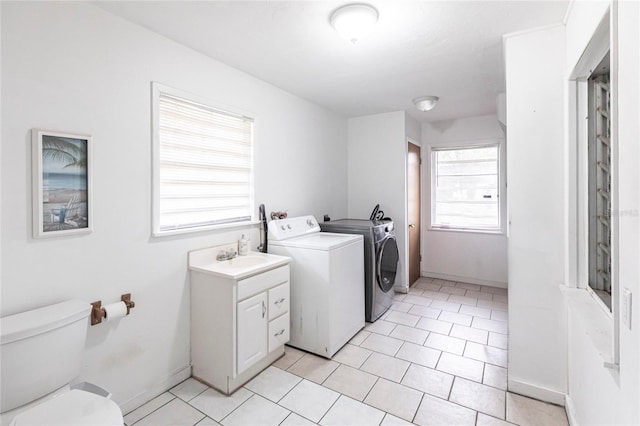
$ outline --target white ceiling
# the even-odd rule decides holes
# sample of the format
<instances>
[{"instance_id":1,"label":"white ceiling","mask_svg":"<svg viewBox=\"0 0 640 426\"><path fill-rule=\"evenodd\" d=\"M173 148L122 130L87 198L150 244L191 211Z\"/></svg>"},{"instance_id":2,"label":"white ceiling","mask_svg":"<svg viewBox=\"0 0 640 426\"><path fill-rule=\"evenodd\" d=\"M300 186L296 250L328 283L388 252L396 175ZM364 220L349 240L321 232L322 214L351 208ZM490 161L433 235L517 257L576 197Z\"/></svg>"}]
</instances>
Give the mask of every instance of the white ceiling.
<instances>
[{"instance_id":1,"label":"white ceiling","mask_svg":"<svg viewBox=\"0 0 640 426\"><path fill-rule=\"evenodd\" d=\"M368 0L379 12L379 20L372 34L354 45L338 37L328 22L331 11L351 1L99 1L95 5L308 100L348 117L400 110L406 110L419 121L435 121L496 113L496 95L505 89L502 54L502 34L562 22L569 1L442 1ZM437 95L441 100L433 111L418 112L410 100L420 95Z\"/></svg>"}]
</instances>

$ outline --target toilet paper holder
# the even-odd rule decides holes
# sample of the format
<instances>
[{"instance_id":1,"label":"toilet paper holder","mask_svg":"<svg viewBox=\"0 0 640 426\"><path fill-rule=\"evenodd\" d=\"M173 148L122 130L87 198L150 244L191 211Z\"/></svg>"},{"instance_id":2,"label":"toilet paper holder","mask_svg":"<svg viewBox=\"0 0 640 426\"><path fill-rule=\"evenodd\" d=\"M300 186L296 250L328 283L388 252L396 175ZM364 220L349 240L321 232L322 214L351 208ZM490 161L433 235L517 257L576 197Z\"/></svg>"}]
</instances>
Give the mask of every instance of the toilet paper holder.
<instances>
[{"instance_id":1,"label":"toilet paper holder","mask_svg":"<svg viewBox=\"0 0 640 426\"><path fill-rule=\"evenodd\" d=\"M91 303L92 307L91 316L91 326L96 325L101 323L104 318L106 318L106 312L102 305L101 300ZM131 293L121 295L121 301L125 304L127 311L126 315L129 315L131 309L135 307L135 302L131 300Z\"/></svg>"}]
</instances>

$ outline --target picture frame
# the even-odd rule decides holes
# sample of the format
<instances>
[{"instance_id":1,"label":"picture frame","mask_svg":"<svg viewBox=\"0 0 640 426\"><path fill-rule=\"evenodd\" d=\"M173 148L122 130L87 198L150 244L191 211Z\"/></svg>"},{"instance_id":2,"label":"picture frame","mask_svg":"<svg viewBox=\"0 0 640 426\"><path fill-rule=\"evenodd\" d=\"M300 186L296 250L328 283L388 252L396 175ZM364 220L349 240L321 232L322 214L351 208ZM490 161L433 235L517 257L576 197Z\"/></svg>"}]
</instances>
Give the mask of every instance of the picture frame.
<instances>
[{"instance_id":1,"label":"picture frame","mask_svg":"<svg viewBox=\"0 0 640 426\"><path fill-rule=\"evenodd\" d=\"M76 134L38 129L32 129L33 233L34 238L39 238L89 233L93 231L92 205L92 138L88 135Z\"/></svg>"}]
</instances>

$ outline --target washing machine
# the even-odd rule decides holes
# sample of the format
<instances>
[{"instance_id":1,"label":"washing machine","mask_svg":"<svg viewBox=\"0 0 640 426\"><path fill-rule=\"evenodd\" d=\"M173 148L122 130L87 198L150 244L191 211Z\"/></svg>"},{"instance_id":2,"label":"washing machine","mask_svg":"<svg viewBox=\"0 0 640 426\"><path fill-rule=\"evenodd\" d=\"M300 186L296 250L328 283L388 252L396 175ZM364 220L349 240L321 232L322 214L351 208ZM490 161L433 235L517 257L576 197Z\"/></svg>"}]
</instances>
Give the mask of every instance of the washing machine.
<instances>
[{"instance_id":1,"label":"washing machine","mask_svg":"<svg viewBox=\"0 0 640 426\"><path fill-rule=\"evenodd\" d=\"M283 219L273 220L268 224L268 252L290 257L290 339L288 345L325 357L330 358L356 334L365 326L365 316L363 236L359 235L321 232L320 226L313 216L302 216Z\"/></svg>"},{"instance_id":2,"label":"washing machine","mask_svg":"<svg viewBox=\"0 0 640 426\"><path fill-rule=\"evenodd\" d=\"M365 321L373 322L383 315L392 304L394 292L393 290L399 266L399 255L393 221L388 219L374 220L348 219L334 220L320 224L322 232L340 233L362 235L364 239L364 265L365 287Z\"/></svg>"}]
</instances>

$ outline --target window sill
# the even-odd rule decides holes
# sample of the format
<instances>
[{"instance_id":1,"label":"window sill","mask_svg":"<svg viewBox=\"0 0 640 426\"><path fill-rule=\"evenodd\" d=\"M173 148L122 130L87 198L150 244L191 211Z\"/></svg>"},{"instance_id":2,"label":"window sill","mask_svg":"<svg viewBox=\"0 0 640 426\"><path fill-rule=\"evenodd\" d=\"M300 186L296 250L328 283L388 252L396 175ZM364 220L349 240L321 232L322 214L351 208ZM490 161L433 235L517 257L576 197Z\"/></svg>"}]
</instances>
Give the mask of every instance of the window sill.
<instances>
[{"instance_id":1,"label":"window sill","mask_svg":"<svg viewBox=\"0 0 640 426\"><path fill-rule=\"evenodd\" d=\"M458 228L436 227L428 227L427 230L437 232L450 232L459 233L476 234L491 235L502 236L506 235L504 231L498 230L490 230L472 229Z\"/></svg>"},{"instance_id":2,"label":"window sill","mask_svg":"<svg viewBox=\"0 0 640 426\"><path fill-rule=\"evenodd\" d=\"M591 341L594 348L602 360L604 367L614 371L618 371L619 365L615 363L613 344L613 319L610 313L603 308L603 304L597 300L595 295L591 294L587 289L581 288L571 288L561 285L560 288L565 298L569 312L573 312L579 319L584 331Z\"/></svg>"},{"instance_id":3,"label":"window sill","mask_svg":"<svg viewBox=\"0 0 640 426\"><path fill-rule=\"evenodd\" d=\"M206 226L194 228L189 228L172 230L162 231L152 231L152 237L157 238L176 236L188 234L192 234L206 232L246 227L261 224L261 222L256 220L240 222Z\"/></svg>"}]
</instances>

